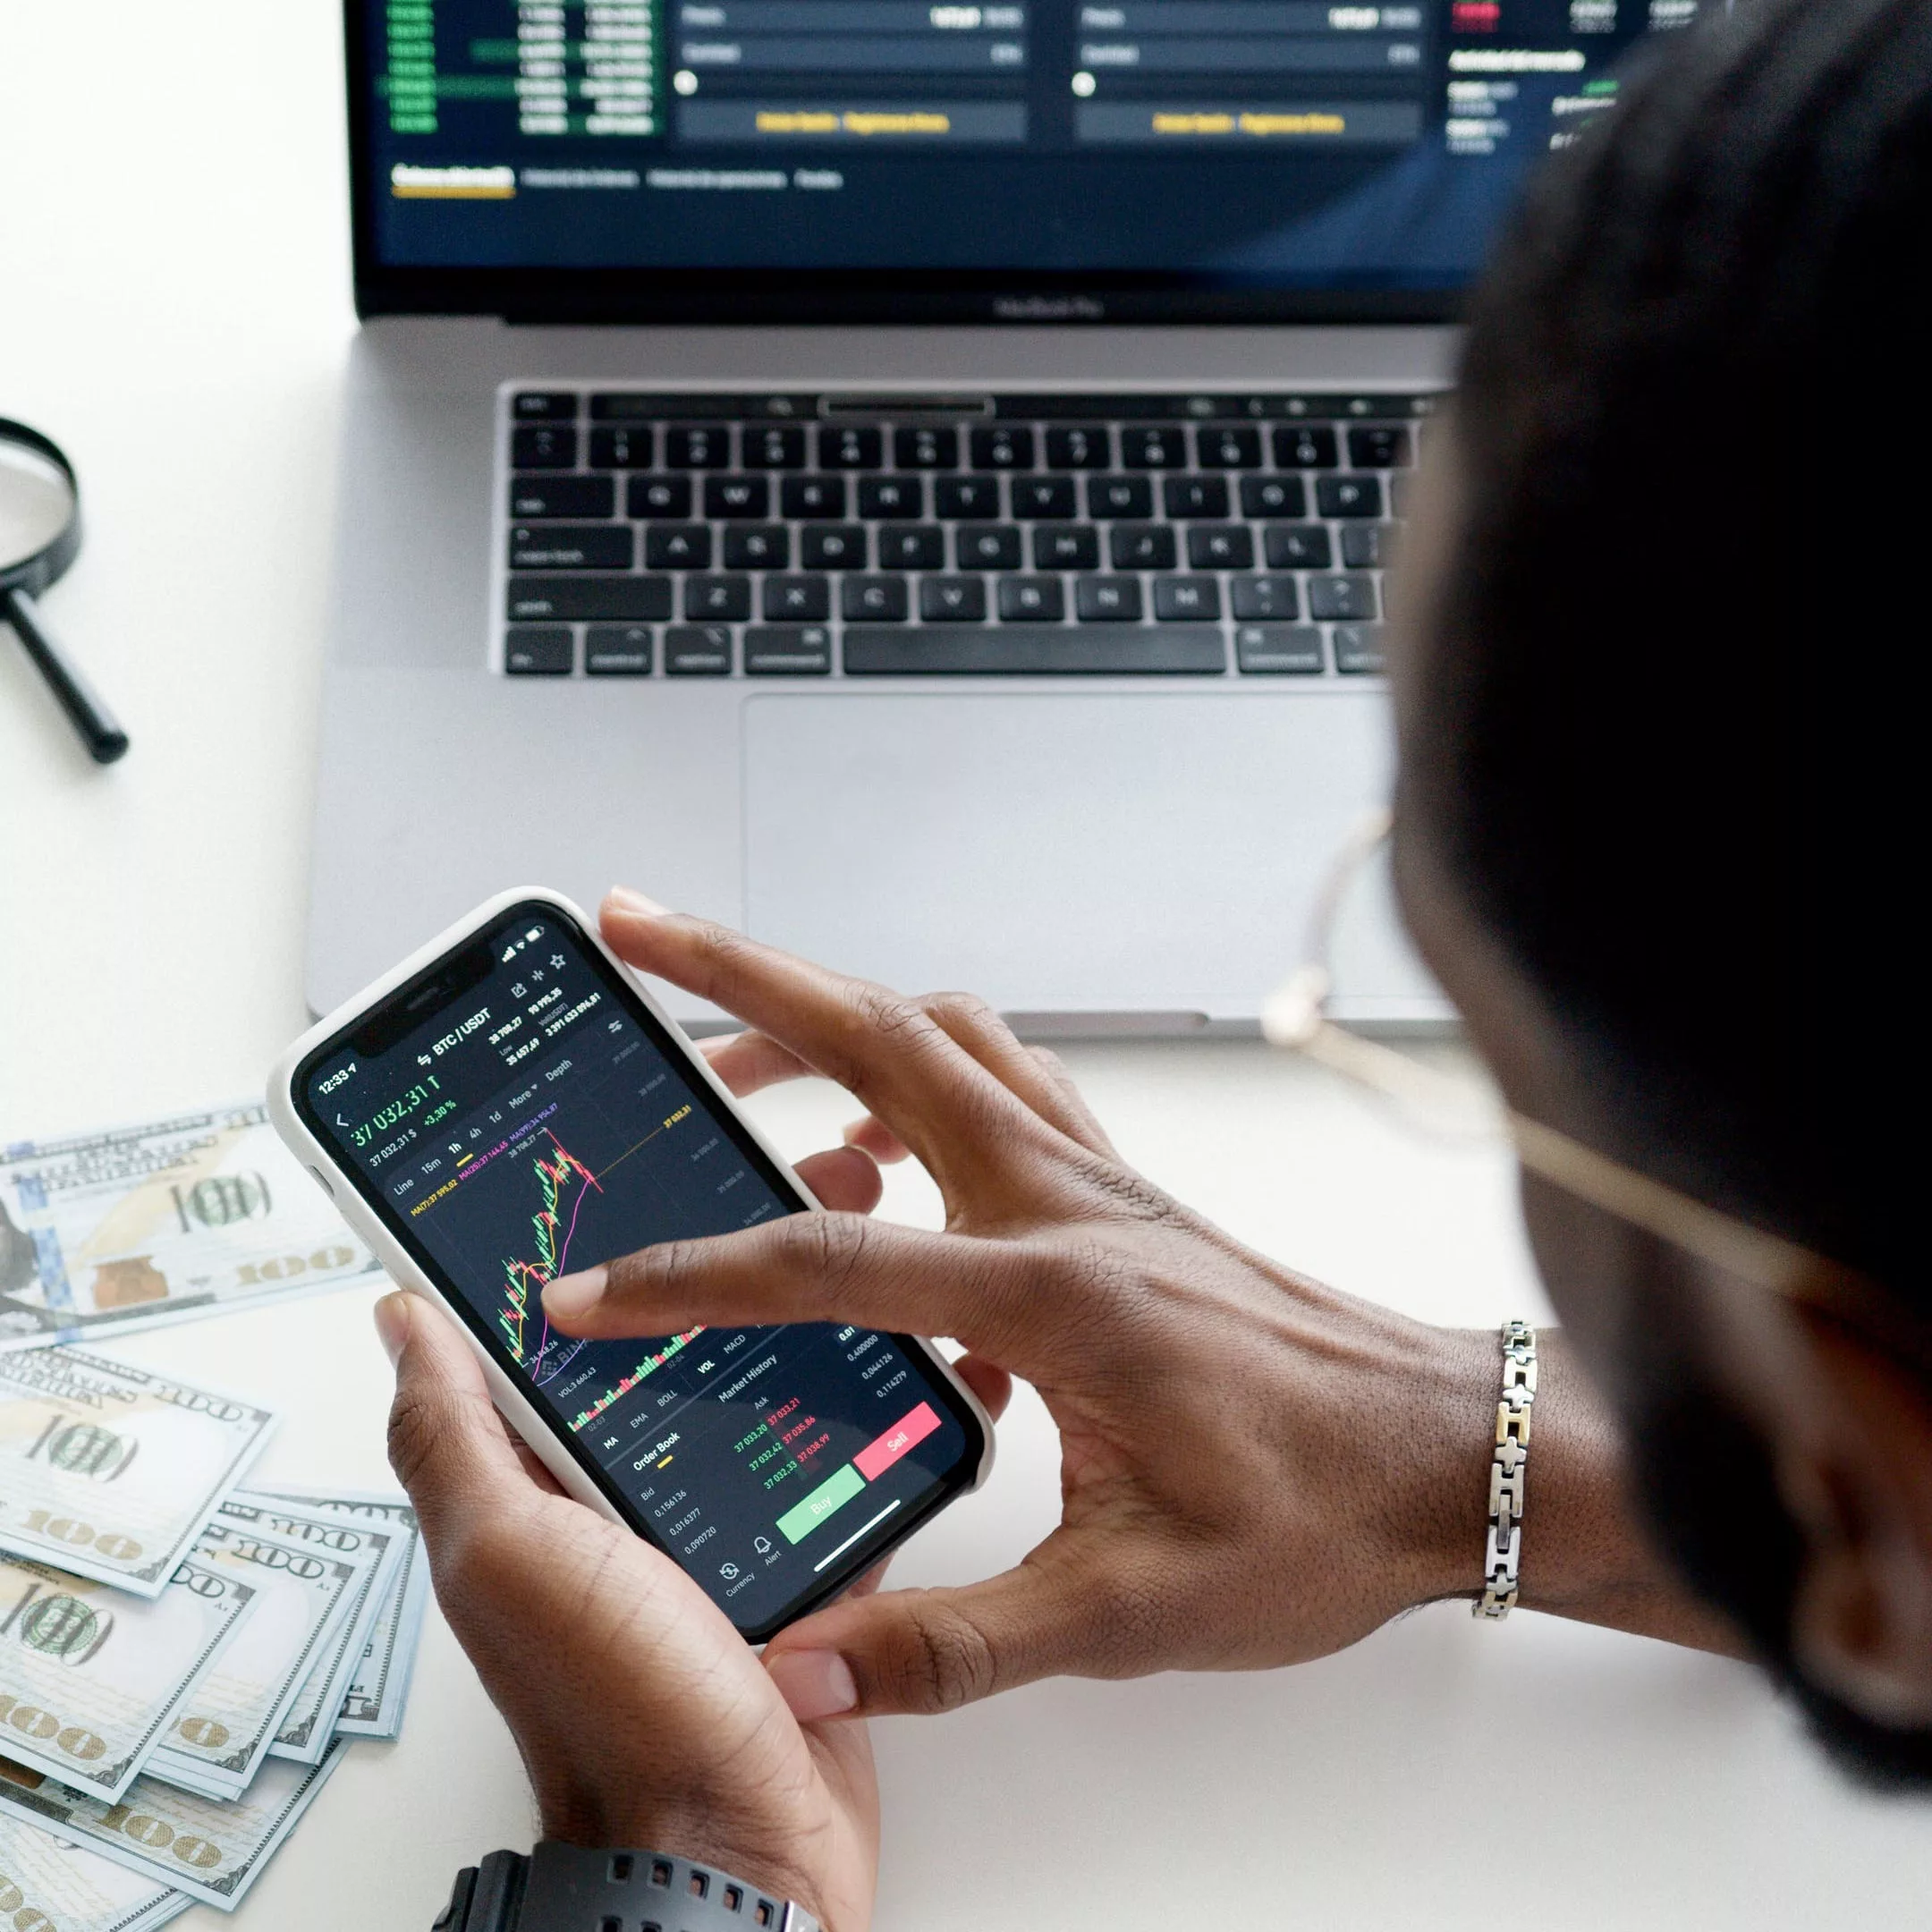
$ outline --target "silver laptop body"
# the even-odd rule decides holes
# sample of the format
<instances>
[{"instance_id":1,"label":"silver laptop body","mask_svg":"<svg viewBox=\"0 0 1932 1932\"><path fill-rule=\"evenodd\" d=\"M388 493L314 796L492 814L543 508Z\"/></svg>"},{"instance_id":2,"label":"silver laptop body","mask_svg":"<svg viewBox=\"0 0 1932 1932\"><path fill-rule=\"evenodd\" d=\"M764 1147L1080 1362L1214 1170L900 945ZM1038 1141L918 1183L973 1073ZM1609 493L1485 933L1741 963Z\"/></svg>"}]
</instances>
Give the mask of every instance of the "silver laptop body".
<instances>
[{"instance_id":1,"label":"silver laptop body","mask_svg":"<svg viewBox=\"0 0 1932 1932\"><path fill-rule=\"evenodd\" d=\"M891 288L853 285L848 318L787 326L786 309L837 318L841 274L657 277L693 319L652 319L651 294L538 265L479 275L383 258L419 197L403 181L514 181L534 168L513 115L476 169L398 162L410 123L370 85L384 59L378 0L348 0L360 328L346 377L335 611L325 681L306 992L324 1011L474 902L510 883L545 883L590 902L614 881L902 988L971 987L1033 1032L1253 1030L1263 998L1297 957L1314 887L1335 845L1389 782L1386 697L1362 626L1310 620L1321 572L1275 572L1297 626L1244 624L1230 607L1266 560L1225 571L1194 555L1165 470L1153 475L1154 569L1138 572L1138 617L1082 627L1074 609L1126 555L1094 518L1100 572L1064 571L1049 623L1016 626L1038 650L1011 665L1007 579L1038 574L1040 529L996 488L997 535L920 510L949 532L924 570L901 570L912 621L867 625L833 569L798 624L772 623L780 572L741 567L747 613L704 631L691 572L648 591L648 508L591 463L598 426L647 410L640 464L661 475L682 402L703 424L719 396L738 398L737 437L713 467L744 468L756 425L877 428L875 470L893 475L920 423L956 428L955 475L993 446L967 439L1042 401L1023 453L1028 477L1053 477L1052 399L1127 397L1098 465L1122 472L1129 426L1153 411L1174 427L1165 457L1184 479L1221 460L1273 477L1285 425L1327 420L1349 470L1349 411L1419 409L1450 380L1455 340L1446 322L1374 320L1449 308L1453 276L1399 300L1291 275L1127 286L1113 272L907 276L931 322L894 326ZM1502 168L1552 140L1561 109L1627 38L1553 32L1541 48L1481 44L1462 66L1463 5L1373 9L1164 0L1150 6L1072 11L1172 61L1175 15L1223 33L1235 15L1284 38L1233 41L1255 70L1220 80L1217 100L1267 97L1273 121L1299 126L1315 82L1279 63L1408 47L1428 69L1413 123L1357 186L1369 251L1431 253L1427 183L1446 181L1440 224L1468 223L1466 180L1500 206ZM699 7L709 38L667 20L636 84L652 105L599 153L684 153L675 116L697 102L722 114L709 72L688 64L745 21L731 101L784 95L784 128L841 124L837 86L779 74L768 30L823 0ZM1439 1021L1445 1007L1384 913L1346 973L1355 1016L1391 1023ZM606 508L606 531L519 521L562 474ZM519 409L567 411L534 492L518 496ZM1203 129L1202 83L1144 78L1108 128L1176 97ZM1216 614L1163 623L1191 561ZM826 19L927 15L895 0L841 0ZM744 549L702 493L676 520ZM605 606L663 613L620 631L580 620ZM1108 105L1114 80L1080 69L1072 93ZM521 13L576 22L596 12L544 3ZM699 663L704 636L719 640L712 675L673 675ZM1150 675L1134 658L1166 641L1181 652ZM979 591L964 571L968 537L987 548ZM1210 428L1252 423L1256 441L1208 443ZM564 90L594 82L567 43ZM867 148L848 170L913 165ZM1379 568L1353 572L1371 606L1379 619ZM969 593L965 622L921 599ZM1040 72L1046 8L1035 4L1032 71ZM464 189L453 221L494 220ZM1251 540L1274 556L1274 526L1255 515ZM659 89L652 61L676 67L675 90ZM1304 160L1282 150L1284 196ZM721 225L745 199L714 195ZM1368 320L1306 321L1356 307Z\"/></svg>"}]
</instances>

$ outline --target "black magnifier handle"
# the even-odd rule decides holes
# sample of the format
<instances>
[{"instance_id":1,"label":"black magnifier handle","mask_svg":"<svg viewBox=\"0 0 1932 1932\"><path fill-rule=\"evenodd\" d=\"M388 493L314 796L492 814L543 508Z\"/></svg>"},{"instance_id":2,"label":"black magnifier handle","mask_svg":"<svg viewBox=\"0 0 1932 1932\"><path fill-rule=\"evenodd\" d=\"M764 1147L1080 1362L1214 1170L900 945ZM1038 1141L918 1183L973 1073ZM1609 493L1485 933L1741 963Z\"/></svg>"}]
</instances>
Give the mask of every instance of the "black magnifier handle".
<instances>
[{"instance_id":1,"label":"black magnifier handle","mask_svg":"<svg viewBox=\"0 0 1932 1932\"><path fill-rule=\"evenodd\" d=\"M127 751L131 740L76 666L43 626L32 598L22 589L0 591L0 619L10 623L81 738L92 759L103 765L116 761Z\"/></svg>"}]
</instances>

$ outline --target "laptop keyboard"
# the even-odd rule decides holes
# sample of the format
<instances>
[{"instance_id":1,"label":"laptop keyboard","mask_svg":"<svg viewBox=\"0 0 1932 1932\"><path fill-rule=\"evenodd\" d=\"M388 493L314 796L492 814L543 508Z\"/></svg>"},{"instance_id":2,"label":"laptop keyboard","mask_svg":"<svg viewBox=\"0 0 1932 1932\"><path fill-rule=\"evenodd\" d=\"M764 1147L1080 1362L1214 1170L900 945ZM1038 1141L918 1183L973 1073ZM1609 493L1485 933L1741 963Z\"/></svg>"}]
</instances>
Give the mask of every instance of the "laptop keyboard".
<instances>
[{"instance_id":1,"label":"laptop keyboard","mask_svg":"<svg viewBox=\"0 0 1932 1932\"><path fill-rule=\"evenodd\" d=\"M1404 513L1423 424L1437 398L1417 394L909 396L682 394L524 388L509 394L500 450L507 481L504 671L516 676L721 677L1140 676L1357 677L1382 670L1383 558Z\"/></svg>"}]
</instances>

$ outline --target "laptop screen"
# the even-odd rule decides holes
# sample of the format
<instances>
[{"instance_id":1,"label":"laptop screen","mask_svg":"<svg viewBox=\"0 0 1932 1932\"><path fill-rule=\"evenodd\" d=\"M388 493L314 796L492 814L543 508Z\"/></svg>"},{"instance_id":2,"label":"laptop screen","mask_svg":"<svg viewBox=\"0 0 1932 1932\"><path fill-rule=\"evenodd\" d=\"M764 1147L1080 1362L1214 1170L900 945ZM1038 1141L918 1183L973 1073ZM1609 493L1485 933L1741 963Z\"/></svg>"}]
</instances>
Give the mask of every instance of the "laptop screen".
<instances>
[{"instance_id":1,"label":"laptop screen","mask_svg":"<svg viewBox=\"0 0 1932 1932\"><path fill-rule=\"evenodd\" d=\"M1432 315L1450 312L1530 163L1568 140L1616 97L1618 59L1659 30L1682 28L1724 0L1401 0L1391 5L1303 0L349 0L359 262L364 308L483 308L584 319L703 309L704 292L801 318L864 310L867 290L902 313L1080 319L1112 315Z\"/></svg>"}]
</instances>

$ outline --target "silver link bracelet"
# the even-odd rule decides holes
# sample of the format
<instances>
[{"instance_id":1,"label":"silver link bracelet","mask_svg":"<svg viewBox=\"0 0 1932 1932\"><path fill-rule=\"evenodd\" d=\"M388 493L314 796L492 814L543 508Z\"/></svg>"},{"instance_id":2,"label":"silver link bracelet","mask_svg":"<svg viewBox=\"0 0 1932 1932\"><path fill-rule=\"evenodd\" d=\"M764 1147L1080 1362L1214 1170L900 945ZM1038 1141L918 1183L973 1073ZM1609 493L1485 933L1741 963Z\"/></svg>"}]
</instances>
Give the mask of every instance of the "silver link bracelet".
<instances>
[{"instance_id":1,"label":"silver link bracelet","mask_svg":"<svg viewBox=\"0 0 1932 1932\"><path fill-rule=\"evenodd\" d=\"M1501 1329L1504 1366L1489 1487L1489 1523L1486 1542L1484 1581L1481 1596L1471 1606L1474 1616L1494 1621L1505 1617L1517 1602L1521 1525L1525 1508L1527 1464L1532 1407L1537 1387L1537 1342L1535 1330L1525 1321L1513 1318Z\"/></svg>"}]
</instances>

